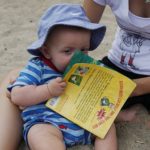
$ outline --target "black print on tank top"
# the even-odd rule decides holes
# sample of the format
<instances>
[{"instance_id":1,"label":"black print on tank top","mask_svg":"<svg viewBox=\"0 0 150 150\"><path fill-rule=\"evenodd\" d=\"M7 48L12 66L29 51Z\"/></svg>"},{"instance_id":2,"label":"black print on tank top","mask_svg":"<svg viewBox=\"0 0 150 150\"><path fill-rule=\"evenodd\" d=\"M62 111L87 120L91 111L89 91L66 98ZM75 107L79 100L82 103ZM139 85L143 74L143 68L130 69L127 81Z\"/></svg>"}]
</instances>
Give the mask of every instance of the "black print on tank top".
<instances>
[{"instance_id":1,"label":"black print on tank top","mask_svg":"<svg viewBox=\"0 0 150 150\"><path fill-rule=\"evenodd\" d=\"M122 50L121 58L120 59L120 63L123 65L125 65L135 70L139 70L134 64L134 59L136 58L136 54L140 53L142 45L143 45L143 41L146 40L146 39L138 35L134 34L126 33L124 31L121 37L120 49Z\"/></svg>"}]
</instances>

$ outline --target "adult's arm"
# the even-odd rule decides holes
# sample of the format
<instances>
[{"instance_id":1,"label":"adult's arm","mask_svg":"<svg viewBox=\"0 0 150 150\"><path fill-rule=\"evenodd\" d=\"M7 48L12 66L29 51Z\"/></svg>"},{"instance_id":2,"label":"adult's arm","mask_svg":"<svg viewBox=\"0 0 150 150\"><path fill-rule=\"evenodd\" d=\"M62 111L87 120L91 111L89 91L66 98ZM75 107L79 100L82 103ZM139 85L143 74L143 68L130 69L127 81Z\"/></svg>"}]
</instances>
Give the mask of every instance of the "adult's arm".
<instances>
[{"instance_id":1,"label":"adult's arm","mask_svg":"<svg viewBox=\"0 0 150 150\"><path fill-rule=\"evenodd\" d=\"M10 101L10 97L8 93L7 92L7 87L10 82L14 81L17 77L20 70L21 69L18 69L11 72L3 79L0 85L0 150L17 150L21 139L22 129L22 122L20 114L20 112L19 108Z\"/></svg>"},{"instance_id":2,"label":"adult's arm","mask_svg":"<svg viewBox=\"0 0 150 150\"><path fill-rule=\"evenodd\" d=\"M85 10L86 14L91 21L92 22L98 23L100 20L104 11L105 7L105 6L100 5L96 3L92 0L84 0L83 5L83 6Z\"/></svg>"},{"instance_id":3,"label":"adult's arm","mask_svg":"<svg viewBox=\"0 0 150 150\"><path fill-rule=\"evenodd\" d=\"M134 81L137 85L135 89L131 95L132 96L138 96L146 94L149 94L150 92L150 77L144 77L146 78L134 79Z\"/></svg>"}]
</instances>

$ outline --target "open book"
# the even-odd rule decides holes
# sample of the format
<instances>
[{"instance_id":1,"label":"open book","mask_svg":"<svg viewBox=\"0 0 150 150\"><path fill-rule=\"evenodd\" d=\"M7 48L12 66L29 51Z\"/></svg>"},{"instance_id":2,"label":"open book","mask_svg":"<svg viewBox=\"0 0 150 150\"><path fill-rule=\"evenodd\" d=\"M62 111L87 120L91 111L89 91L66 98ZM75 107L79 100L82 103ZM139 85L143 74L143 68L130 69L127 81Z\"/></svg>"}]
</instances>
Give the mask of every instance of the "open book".
<instances>
[{"instance_id":1,"label":"open book","mask_svg":"<svg viewBox=\"0 0 150 150\"><path fill-rule=\"evenodd\" d=\"M66 70L64 76L64 80L68 83L65 92L59 97L51 99L47 101L46 106L53 110L92 133L100 138L104 138L119 112L125 102L135 87L135 83L126 77L109 68L104 66L101 62L97 61L81 52L77 51L71 60L70 64Z\"/></svg>"}]
</instances>

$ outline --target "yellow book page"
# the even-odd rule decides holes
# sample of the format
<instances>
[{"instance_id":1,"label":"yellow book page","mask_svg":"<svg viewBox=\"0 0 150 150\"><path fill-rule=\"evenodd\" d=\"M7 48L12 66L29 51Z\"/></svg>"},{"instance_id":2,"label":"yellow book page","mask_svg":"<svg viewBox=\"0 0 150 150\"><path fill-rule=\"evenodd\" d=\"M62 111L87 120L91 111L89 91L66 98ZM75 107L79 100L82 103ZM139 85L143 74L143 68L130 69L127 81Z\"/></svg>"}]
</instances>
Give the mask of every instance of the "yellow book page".
<instances>
[{"instance_id":1,"label":"yellow book page","mask_svg":"<svg viewBox=\"0 0 150 150\"><path fill-rule=\"evenodd\" d=\"M46 106L79 125L80 126L89 131L100 138L104 138L110 127L126 100L129 96L135 87L135 83L126 77L110 69L100 66L93 64L86 64L75 64L71 69L66 75L64 79L67 83L67 87L64 93L60 97L51 99L47 102Z\"/></svg>"}]
</instances>

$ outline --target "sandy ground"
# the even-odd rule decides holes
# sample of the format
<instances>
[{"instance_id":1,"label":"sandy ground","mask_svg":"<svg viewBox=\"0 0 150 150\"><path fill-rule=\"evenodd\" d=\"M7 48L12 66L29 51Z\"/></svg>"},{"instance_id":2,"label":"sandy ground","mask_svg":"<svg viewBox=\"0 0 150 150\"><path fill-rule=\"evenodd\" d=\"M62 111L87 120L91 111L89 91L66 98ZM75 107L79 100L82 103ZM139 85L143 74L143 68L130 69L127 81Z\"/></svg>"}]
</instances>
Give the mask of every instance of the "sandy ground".
<instances>
[{"instance_id":1,"label":"sandy ground","mask_svg":"<svg viewBox=\"0 0 150 150\"><path fill-rule=\"evenodd\" d=\"M62 2L77 3L81 3L83 0L57 0L53 1L47 0L33 0L29 1L25 0L0 0L0 58L0 80L2 80L5 75L11 70L15 68L22 67L30 57L26 51L26 47L32 42L36 39L36 35L37 23L39 18L45 9L52 5L56 3ZM147 120L150 120L149 116L143 107L138 113L139 121L130 123L117 123L117 133L119 146L119 150L150 150L150 128L148 128L146 124ZM108 49L110 48L114 33L116 29L116 25L113 17L111 13L110 9L107 8L104 14L103 18L101 22L107 25L107 31L106 36L103 41L101 45L98 49L91 53L94 58L99 59L106 54ZM79 146L69 149L72 150L91 150L93 146ZM22 150L25 149L23 145L20 149Z\"/></svg>"}]
</instances>

